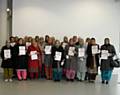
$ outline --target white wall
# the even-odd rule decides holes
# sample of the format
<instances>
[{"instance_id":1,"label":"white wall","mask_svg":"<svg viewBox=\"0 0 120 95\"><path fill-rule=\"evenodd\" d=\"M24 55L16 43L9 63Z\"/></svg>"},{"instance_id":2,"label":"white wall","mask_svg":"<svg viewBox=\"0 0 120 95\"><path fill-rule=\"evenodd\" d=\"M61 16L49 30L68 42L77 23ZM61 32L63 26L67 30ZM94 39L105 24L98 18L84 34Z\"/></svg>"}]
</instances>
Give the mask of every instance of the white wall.
<instances>
[{"instance_id":1,"label":"white wall","mask_svg":"<svg viewBox=\"0 0 120 95\"><path fill-rule=\"evenodd\" d=\"M7 0L0 0L0 49L2 45L3 46L4 45L7 38L7 17L6 10Z\"/></svg>"},{"instance_id":2,"label":"white wall","mask_svg":"<svg viewBox=\"0 0 120 95\"><path fill-rule=\"evenodd\" d=\"M53 35L51 36L55 36L59 39L62 39L64 35L70 36L77 35L78 35L84 38L89 36L90 37L96 37L98 42L98 43L102 44L103 42L104 37L110 37L112 42L115 46L118 51L118 45L120 26L120 2L114 2L114 0L14 0L13 3L13 35L23 36L27 35L31 35L33 36L38 35L42 36L46 34Z\"/></svg>"},{"instance_id":3,"label":"white wall","mask_svg":"<svg viewBox=\"0 0 120 95\"><path fill-rule=\"evenodd\" d=\"M0 0L0 49L1 49L1 48L5 43L6 40L8 36L7 31L7 16L6 12L7 0ZM2 70L0 67L0 72L2 72ZM1 63L1 57L0 59L0 65ZM1 50L0 50L0 51L1 51Z\"/></svg>"}]
</instances>

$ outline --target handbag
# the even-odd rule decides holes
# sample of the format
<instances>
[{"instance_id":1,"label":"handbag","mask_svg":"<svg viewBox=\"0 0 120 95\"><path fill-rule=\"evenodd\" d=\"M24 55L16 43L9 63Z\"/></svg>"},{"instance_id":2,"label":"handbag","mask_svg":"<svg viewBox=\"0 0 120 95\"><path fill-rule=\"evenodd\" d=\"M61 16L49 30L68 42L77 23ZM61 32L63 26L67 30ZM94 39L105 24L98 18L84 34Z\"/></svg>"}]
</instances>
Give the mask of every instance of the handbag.
<instances>
[{"instance_id":1,"label":"handbag","mask_svg":"<svg viewBox=\"0 0 120 95\"><path fill-rule=\"evenodd\" d=\"M120 60L117 56L116 58L113 58L110 63L110 66L113 67L119 68L120 66Z\"/></svg>"}]
</instances>

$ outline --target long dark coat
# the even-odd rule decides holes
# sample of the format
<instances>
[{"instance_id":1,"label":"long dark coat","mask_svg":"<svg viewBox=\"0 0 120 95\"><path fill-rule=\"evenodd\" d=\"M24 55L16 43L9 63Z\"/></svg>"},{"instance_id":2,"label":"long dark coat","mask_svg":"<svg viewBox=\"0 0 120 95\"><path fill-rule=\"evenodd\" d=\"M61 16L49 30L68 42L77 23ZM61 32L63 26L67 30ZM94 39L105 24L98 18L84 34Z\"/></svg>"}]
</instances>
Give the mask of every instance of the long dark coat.
<instances>
[{"instance_id":1,"label":"long dark coat","mask_svg":"<svg viewBox=\"0 0 120 95\"><path fill-rule=\"evenodd\" d=\"M107 44L109 45L103 45L101 46L101 50L108 50L109 53L113 55L109 56L107 60L103 59L101 61L101 65L100 69L103 70L112 70L114 68L110 66L110 63L113 58L113 57L116 53L115 49L113 45Z\"/></svg>"},{"instance_id":2,"label":"long dark coat","mask_svg":"<svg viewBox=\"0 0 120 95\"><path fill-rule=\"evenodd\" d=\"M7 46L3 46L1 50L1 54L2 62L1 67L4 68L13 68L13 63L12 59L13 51L11 45L9 48ZM4 50L6 50L9 49L11 52L11 58L5 60L4 55Z\"/></svg>"}]
</instances>

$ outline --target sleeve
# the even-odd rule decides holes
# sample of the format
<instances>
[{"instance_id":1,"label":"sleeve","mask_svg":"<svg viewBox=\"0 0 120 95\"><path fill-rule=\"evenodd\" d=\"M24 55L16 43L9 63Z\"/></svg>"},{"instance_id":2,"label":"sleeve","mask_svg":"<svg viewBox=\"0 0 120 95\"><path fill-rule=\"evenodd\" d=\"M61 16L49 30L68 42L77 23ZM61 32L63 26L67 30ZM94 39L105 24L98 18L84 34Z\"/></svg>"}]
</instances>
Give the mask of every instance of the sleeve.
<instances>
[{"instance_id":1,"label":"sleeve","mask_svg":"<svg viewBox=\"0 0 120 95\"><path fill-rule=\"evenodd\" d=\"M0 54L2 59L4 59L4 48L2 46L1 53L2 54Z\"/></svg>"}]
</instances>

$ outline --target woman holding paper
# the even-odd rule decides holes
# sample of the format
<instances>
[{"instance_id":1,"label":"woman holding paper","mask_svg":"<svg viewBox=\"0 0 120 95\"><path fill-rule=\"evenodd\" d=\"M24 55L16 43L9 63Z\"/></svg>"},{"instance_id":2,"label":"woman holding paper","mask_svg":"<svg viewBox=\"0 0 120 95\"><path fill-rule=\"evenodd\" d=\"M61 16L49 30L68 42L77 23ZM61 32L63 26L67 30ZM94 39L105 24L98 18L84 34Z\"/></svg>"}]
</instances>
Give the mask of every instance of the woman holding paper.
<instances>
[{"instance_id":1,"label":"woman holding paper","mask_svg":"<svg viewBox=\"0 0 120 95\"><path fill-rule=\"evenodd\" d=\"M77 46L76 45L77 49L77 77L78 81L83 81L85 78L86 70L87 72L86 65L86 48L84 44L84 40L80 38L80 39Z\"/></svg>"},{"instance_id":2,"label":"woman holding paper","mask_svg":"<svg viewBox=\"0 0 120 95\"><path fill-rule=\"evenodd\" d=\"M60 41L56 40L55 42L55 46L53 46L52 51L53 65L52 63L53 73L53 80L56 81L60 81L62 78L62 68L63 64L62 64L64 60L63 61L64 57L64 52L63 48L60 44Z\"/></svg>"},{"instance_id":3,"label":"woman holding paper","mask_svg":"<svg viewBox=\"0 0 120 95\"><path fill-rule=\"evenodd\" d=\"M93 82L93 84L96 78L96 76L98 73L99 59L99 46L100 45L96 44L96 42L95 38L91 38L91 43L88 45L87 50L87 62L86 66L87 64L88 74L88 78L89 82Z\"/></svg>"},{"instance_id":4,"label":"woman holding paper","mask_svg":"<svg viewBox=\"0 0 120 95\"><path fill-rule=\"evenodd\" d=\"M8 41L6 41L6 45L2 47L1 53L2 63L1 67L3 68L4 74L4 81L7 82L9 81L12 82L13 71L13 67L12 56L12 47L10 46L10 42Z\"/></svg>"},{"instance_id":5,"label":"woman holding paper","mask_svg":"<svg viewBox=\"0 0 120 95\"><path fill-rule=\"evenodd\" d=\"M15 58L16 60L15 65L16 63L16 68L18 80L22 81L20 80L26 80L27 78L27 58L26 51L26 47L22 38L19 38L18 41L17 45L15 45L14 52L16 57Z\"/></svg>"},{"instance_id":6,"label":"woman holding paper","mask_svg":"<svg viewBox=\"0 0 120 95\"><path fill-rule=\"evenodd\" d=\"M76 49L75 45L72 38L71 40L70 38L69 43L69 44L70 45L66 46L65 50L66 62L66 77L68 81L71 80L69 81L74 81L75 76L76 72L76 58L77 60L76 55Z\"/></svg>"},{"instance_id":7,"label":"woman holding paper","mask_svg":"<svg viewBox=\"0 0 120 95\"><path fill-rule=\"evenodd\" d=\"M105 44L101 46L101 67L100 65L101 73L102 83L104 83L108 84L111 78L113 67L110 66L110 63L113 58L114 55L116 54L114 46L110 44L110 42L109 38L105 38L104 43Z\"/></svg>"},{"instance_id":8,"label":"woman holding paper","mask_svg":"<svg viewBox=\"0 0 120 95\"><path fill-rule=\"evenodd\" d=\"M28 48L28 53L29 57L28 62L28 71L30 75L31 80L32 79L36 78L37 79L39 75L38 72L40 71L41 73L42 65L42 52L38 44L35 40L34 38L32 41L32 46L31 44Z\"/></svg>"},{"instance_id":9,"label":"woman holding paper","mask_svg":"<svg viewBox=\"0 0 120 95\"><path fill-rule=\"evenodd\" d=\"M46 79L51 80L52 78L52 65L53 61L52 57L51 53L52 55L52 45L53 47L52 43L52 39L50 37L48 40L48 44L47 42L44 49L44 57L45 71Z\"/></svg>"}]
</instances>

